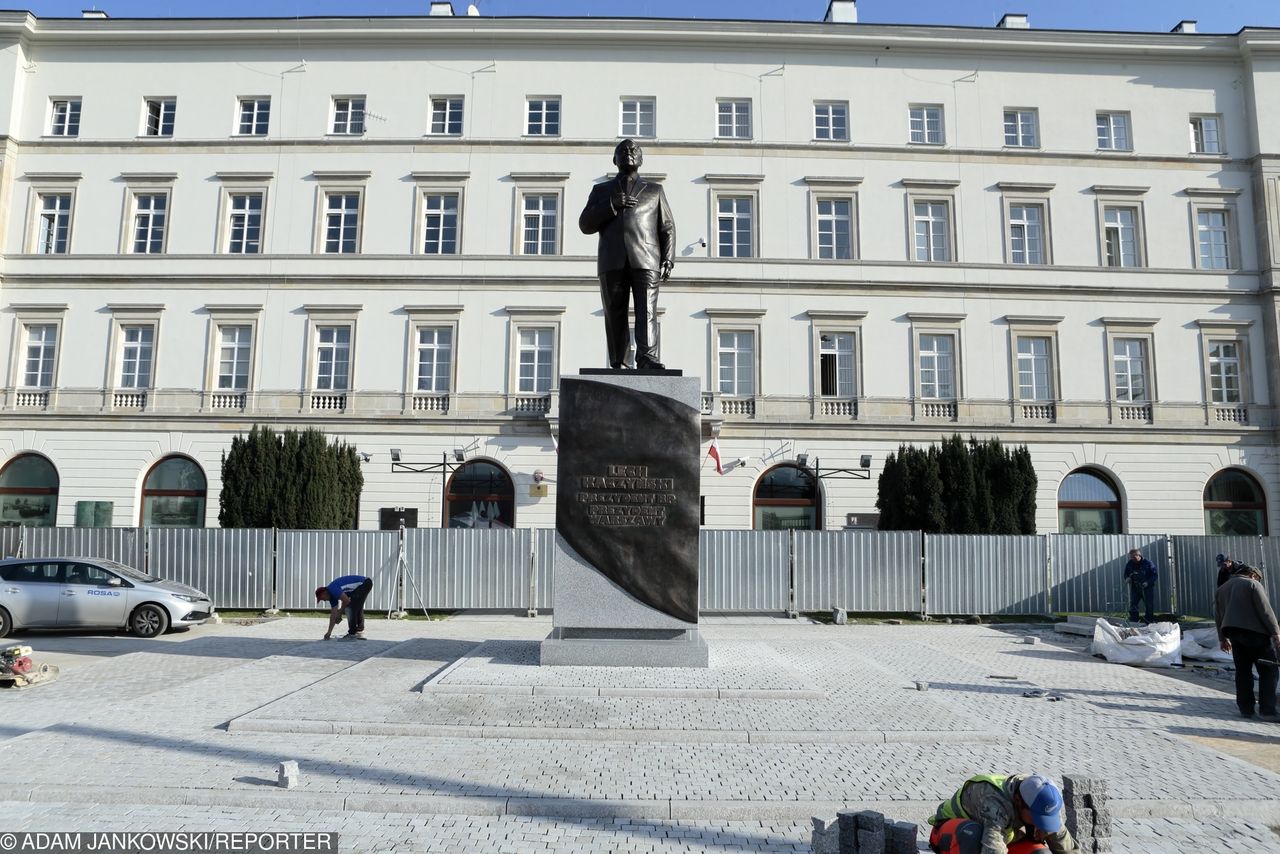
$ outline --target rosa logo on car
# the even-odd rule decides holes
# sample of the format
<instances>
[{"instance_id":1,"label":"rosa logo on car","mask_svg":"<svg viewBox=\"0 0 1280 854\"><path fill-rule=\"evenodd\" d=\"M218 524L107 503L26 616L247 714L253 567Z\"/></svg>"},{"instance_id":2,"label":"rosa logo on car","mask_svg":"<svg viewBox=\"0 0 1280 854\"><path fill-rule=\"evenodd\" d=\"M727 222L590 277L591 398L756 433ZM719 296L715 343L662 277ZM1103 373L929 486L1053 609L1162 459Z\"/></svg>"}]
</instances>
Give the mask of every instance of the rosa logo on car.
<instances>
[{"instance_id":1,"label":"rosa logo on car","mask_svg":"<svg viewBox=\"0 0 1280 854\"><path fill-rule=\"evenodd\" d=\"M91 589L87 591L87 595L117 597L121 595L120 592L112 590L105 590Z\"/></svg>"}]
</instances>

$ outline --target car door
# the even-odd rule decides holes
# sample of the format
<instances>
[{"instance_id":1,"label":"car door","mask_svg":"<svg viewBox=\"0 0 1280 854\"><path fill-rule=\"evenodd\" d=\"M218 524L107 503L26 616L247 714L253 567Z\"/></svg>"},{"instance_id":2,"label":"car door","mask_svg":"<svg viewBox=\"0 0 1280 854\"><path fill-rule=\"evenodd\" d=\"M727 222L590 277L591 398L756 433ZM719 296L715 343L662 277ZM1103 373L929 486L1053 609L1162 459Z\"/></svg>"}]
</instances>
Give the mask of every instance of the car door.
<instances>
[{"instance_id":1,"label":"car door","mask_svg":"<svg viewBox=\"0 0 1280 854\"><path fill-rule=\"evenodd\" d=\"M0 602L10 613L16 628L56 626L62 591L62 566L56 562L34 561L7 565L0 583Z\"/></svg>"},{"instance_id":2,"label":"car door","mask_svg":"<svg viewBox=\"0 0 1280 854\"><path fill-rule=\"evenodd\" d=\"M57 622L60 627L115 627L124 625L126 608L126 587L124 582L117 576L103 568L87 562L75 561L64 564L64 581Z\"/></svg>"}]
</instances>

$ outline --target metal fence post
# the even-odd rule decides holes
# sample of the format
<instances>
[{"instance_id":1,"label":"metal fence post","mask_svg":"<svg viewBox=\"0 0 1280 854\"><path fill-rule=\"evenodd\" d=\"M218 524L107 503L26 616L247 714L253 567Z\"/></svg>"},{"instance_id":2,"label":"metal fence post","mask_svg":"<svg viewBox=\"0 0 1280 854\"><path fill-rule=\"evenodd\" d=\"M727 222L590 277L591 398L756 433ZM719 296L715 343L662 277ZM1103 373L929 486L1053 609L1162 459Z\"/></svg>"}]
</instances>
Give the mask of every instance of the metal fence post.
<instances>
[{"instance_id":1,"label":"metal fence post","mask_svg":"<svg viewBox=\"0 0 1280 854\"><path fill-rule=\"evenodd\" d=\"M799 612L797 608L796 575L795 544L795 529L788 529L788 554L789 576L788 584L789 588L789 598L788 617L793 618L799 618Z\"/></svg>"},{"instance_id":2,"label":"metal fence post","mask_svg":"<svg viewBox=\"0 0 1280 854\"><path fill-rule=\"evenodd\" d=\"M404 619L408 617L405 605L406 540L406 530L403 522L399 525L398 540L398 548L396 578L396 603L395 610L391 611L388 616L392 619Z\"/></svg>"},{"instance_id":3,"label":"metal fence post","mask_svg":"<svg viewBox=\"0 0 1280 854\"><path fill-rule=\"evenodd\" d=\"M1172 535L1164 534L1165 542L1166 561L1169 568L1170 582L1170 596L1169 609L1172 616L1176 619L1179 613L1179 573L1174 552Z\"/></svg>"},{"instance_id":4,"label":"metal fence post","mask_svg":"<svg viewBox=\"0 0 1280 854\"><path fill-rule=\"evenodd\" d=\"M1051 616L1055 613L1053 597L1054 578L1053 571L1053 553L1052 540L1053 534L1048 534L1044 536L1045 549L1046 583L1046 604L1047 616Z\"/></svg>"},{"instance_id":5,"label":"metal fence post","mask_svg":"<svg viewBox=\"0 0 1280 854\"><path fill-rule=\"evenodd\" d=\"M926 534L921 530L919 538L919 552L918 557L920 588L921 620L928 620L928 593L926 557Z\"/></svg>"},{"instance_id":6,"label":"metal fence post","mask_svg":"<svg viewBox=\"0 0 1280 854\"><path fill-rule=\"evenodd\" d=\"M538 616L537 603L537 574L538 568L537 564L538 544L540 536L540 529L530 529L530 545L528 559L529 580L528 585L528 601L527 616L531 618Z\"/></svg>"},{"instance_id":7,"label":"metal fence post","mask_svg":"<svg viewBox=\"0 0 1280 854\"><path fill-rule=\"evenodd\" d=\"M271 565L271 599L268 607L265 613L274 615L280 613L277 606L278 600L279 572L278 563L278 550L279 546L278 533L278 529L272 527L272 534Z\"/></svg>"}]
</instances>

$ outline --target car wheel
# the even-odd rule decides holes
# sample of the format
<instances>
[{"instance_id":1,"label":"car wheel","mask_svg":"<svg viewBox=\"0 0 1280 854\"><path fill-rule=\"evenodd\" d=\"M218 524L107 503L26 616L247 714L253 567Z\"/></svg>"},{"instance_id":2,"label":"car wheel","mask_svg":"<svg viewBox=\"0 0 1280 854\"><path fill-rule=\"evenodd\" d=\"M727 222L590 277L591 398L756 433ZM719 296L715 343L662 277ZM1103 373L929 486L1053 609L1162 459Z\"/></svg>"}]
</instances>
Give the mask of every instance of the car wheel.
<instances>
[{"instance_id":1,"label":"car wheel","mask_svg":"<svg viewBox=\"0 0 1280 854\"><path fill-rule=\"evenodd\" d=\"M136 609L130 617L129 626L132 632L136 635L143 638L152 638L161 635L168 629L169 619L167 612L160 606L153 604L144 604Z\"/></svg>"},{"instance_id":2,"label":"car wheel","mask_svg":"<svg viewBox=\"0 0 1280 854\"><path fill-rule=\"evenodd\" d=\"M12 619L8 611L0 606L0 638L7 637L13 629L13 624Z\"/></svg>"}]
</instances>

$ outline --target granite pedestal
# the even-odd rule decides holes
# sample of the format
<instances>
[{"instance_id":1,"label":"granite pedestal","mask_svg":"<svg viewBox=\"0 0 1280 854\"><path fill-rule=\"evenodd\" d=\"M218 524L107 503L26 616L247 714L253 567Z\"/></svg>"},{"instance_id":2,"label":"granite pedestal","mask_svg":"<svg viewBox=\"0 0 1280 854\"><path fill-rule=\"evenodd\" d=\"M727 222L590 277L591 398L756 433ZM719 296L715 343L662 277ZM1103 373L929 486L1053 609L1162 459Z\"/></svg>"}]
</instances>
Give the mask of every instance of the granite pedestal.
<instances>
[{"instance_id":1,"label":"granite pedestal","mask_svg":"<svg viewBox=\"0 0 1280 854\"><path fill-rule=\"evenodd\" d=\"M697 628L700 429L700 395L698 378L632 371L561 378L556 550L553 568L553 630L540 647L542 665L673 667L707 667L709 651Z\"/></svg>"}]
</instances>

